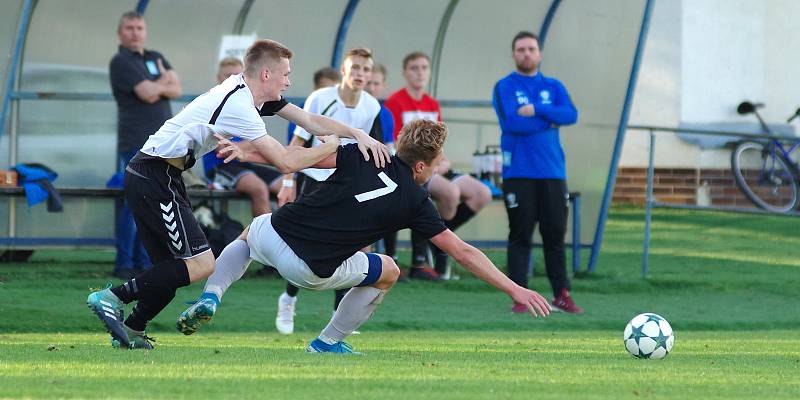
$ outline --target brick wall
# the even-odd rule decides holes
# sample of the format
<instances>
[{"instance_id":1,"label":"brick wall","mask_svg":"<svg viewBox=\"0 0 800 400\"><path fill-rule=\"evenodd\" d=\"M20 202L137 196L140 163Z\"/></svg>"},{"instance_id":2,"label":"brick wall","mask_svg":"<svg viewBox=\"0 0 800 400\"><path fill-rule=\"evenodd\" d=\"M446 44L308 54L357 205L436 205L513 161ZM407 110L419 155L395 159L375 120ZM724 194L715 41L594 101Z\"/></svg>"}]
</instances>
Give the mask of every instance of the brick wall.
<instances>
[{"instance_id":1,"label":"brick wall","mask_svg":"<svg viewBox=\"0 0 800 400\"><path fill-rule=\"evenodd\" d=\"M667 168L655 168L653 192L657 201L666 203L694 205L698 203L698 187L703 187L700 191L701 201L708 200L711 205L724 206L737 206L752 207L752 203L743 195L736 185L730 171L726 169L707 169ZM617 178L612 202L619 203L644 205L646 198L647 168L639 168L625 167L618 170Z\"/></svg>"}]
</instances>

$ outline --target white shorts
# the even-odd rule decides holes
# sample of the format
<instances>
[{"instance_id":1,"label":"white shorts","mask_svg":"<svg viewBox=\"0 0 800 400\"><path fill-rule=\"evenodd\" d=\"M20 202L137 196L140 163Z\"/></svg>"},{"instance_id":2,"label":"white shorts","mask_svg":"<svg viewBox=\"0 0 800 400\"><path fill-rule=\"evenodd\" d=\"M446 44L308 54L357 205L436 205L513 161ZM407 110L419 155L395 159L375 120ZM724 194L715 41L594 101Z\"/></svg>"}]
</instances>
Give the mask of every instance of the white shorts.
<instances>
[{"instance_id":1,"label":"white shorts","mask_svg":"<svg viewBox=\"0 0 800 400\"><path fill-rule=\"evenodd\" d=\"M298 257L275 230L271 223L271 213L256 217L250 226L247 237L251 258L263 264L274 266L285 279L297 287L313 290L344 289L353 287L370 285L379 279L382 266L379 255L367 254L359 251L342 263L330 278L319 278L302 259Z\"/></svg>"}]
</instances>

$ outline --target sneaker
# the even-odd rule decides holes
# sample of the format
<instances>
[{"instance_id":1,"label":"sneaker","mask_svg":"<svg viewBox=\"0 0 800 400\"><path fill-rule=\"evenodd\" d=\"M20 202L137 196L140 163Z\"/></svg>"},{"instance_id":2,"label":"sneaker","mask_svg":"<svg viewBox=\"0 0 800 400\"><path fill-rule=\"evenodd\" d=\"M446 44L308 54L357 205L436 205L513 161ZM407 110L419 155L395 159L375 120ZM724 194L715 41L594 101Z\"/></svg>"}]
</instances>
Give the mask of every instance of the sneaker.
<instances>
[{"instance_id":1,"label":"sneaker","mask_svg":"<svg viewBox=\"0 0 800 400\"><path fill-rule=\"evenodd\" d=\"M351 346L345 342L341 341L330 345L324 342L318 338L316 338L311 342L306 349L307 352L312 353L336 353L349 354L360 355L363 354L359 352L355 352Z\"/></svg>"},{"instance_id":2,"label":"sneaker","mask_svg":"<svg viewBox=\"0 0 800 400\"><path fill-rule=\"evenodd\" d=\"M529 312L528 307L521 303L514 302L513 307L512 305L511 312L517 314L521 313L527 313Z\"/></svg>"},{"instance_id":3,"label":"sneaker","mask_svg":"<svg viewBox=\"0 0 800 400\"><path fill-rule=\"evenodd\" d=\"M294 322L296 297L292 297L284 293L279 298L277 311L277 315L275 321L276 328L279 333L285 335L293 334L294 328Z\"/></svg>"},{"instance_id":4,"label":"sneaker","mask_svg":"<svg viewBox=\"0 0 800 400\"><path fill-rule=\"evenodd\" d=\"M178 331L179 331L185 335L190 335L194 333L204 324L209 323L217 308L217 303L210 299L206 298L202 298L179 315L176 325Z\"/></svg>"},{"instance_id":5,"label":"sneaker","mask_svg":"<svg viewBox=\"0 0 800 400\"><path fill-rule=\"evenodd\" d=\"M553 299L551 303L552 307L551 308L552 311L569 313L576 314L582 314L584 310L576 305L571 298L567 289L563 288L559 296Z\"/></svg>"},{"instance_id":6,"label":"sneaker","mask_svg":"<svg viewBox=\"0 0 800 400\"><path fill-rule=\"evenodd\" d=\"M156 340L148 336L142 331L136 331L123 324L123 328L124 328L129 339L129 344L128 349L135 349L152 350L153 348L151 342L155 342ZM120 348L121 346L120 342L112 338L111 343L113 348Z\"/></svg>"},{"instance_id":7,"label":"sneaker","mask_svg":"<svg viewBox=\"0 0 800 400\"><path fill-rule=\"evenodd\" d=\"M101 321L112 338L118 342L120 347L126 348L130 347L130 341L125 330L123 325L124 305L110 290L111 284L109 283L106 289L94 292L89 295L87 299L87 305L92 311Z\"/></svg>"},{"instance_id":8,"label":"sneaker","mask_svg":"<svg viewBox=\"0 0 800 400\"><path fill-rule=\"evenodd\" d=\"M432 268L426 264L422 264L417 266L413 266L409 269L409 273L408 275L410 279L418 280L433 281L441 281L442 279L440 275Z\"/></svg>"}]
</instances>

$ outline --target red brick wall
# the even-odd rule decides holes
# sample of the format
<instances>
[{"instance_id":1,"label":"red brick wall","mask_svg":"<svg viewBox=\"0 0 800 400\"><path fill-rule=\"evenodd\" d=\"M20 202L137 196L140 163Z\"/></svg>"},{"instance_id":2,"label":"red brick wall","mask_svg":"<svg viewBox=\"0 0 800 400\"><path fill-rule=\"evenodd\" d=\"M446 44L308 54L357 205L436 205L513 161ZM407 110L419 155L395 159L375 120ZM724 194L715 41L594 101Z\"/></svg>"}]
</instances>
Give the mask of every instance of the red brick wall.
<instances>
[{"instance_id":1,"label":"red brick wall","mask_svg":"<svg viewBox=\"0 0 800 400\"><path fill-rule=\"evenodd\" d=\"M736 185L730 171L726 169L707 169L667 168L655 168L653 192L656 200L664 203L697 205L697 187L707 183L709 197L711 205L726 206L740 206L751 207L752 203L743 195ZM644 205L646 198L647 168L619 168L612 202L619 203Z\"/></svg>"}]
</instances>

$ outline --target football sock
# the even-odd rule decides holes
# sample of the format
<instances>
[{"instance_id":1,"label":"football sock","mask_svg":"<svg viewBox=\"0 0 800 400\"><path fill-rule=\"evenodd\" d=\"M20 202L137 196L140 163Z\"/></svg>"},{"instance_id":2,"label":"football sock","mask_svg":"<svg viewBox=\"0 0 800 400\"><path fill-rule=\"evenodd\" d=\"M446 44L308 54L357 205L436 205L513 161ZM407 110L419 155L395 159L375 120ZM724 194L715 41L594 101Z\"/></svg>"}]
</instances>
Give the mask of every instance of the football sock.
<instances>
[{"instance_id":1,"label":"football sock","mask_svg":"<svg viewBox=\"0 0 800 400\"><path fill-rule=\"evenodd\" d=\"M396 250L397 238L398 232L394 232L386 235L383 239L384 240L385 254L390 256L394 258L396 254Z\"/></svg>"},{"instance_id":2,"label":"football sock","mask_svg":"<svg viewBox=\"0 0 800 400\"><path fill-rule=\"evenodd\" d=\"M250 262L250 252L249 247L246 241L240 239L236 239L225 247L216 260L214 273L208 279L204 288L204 292L214 293L220 299L233 282L237 281L242 277Z\"/></svg>"},{"instance_id":3,"label":"football sock","mask_svg":"<svg viewBox=\"0 0 800 400\"><path fill-rule=\"evenodd\" d=\"M355 287L349 290L342 300L335 314L329 323L322 331L320 335L321 341L327 339L338 342L343 340L370 318L376 308L382 301L387 291L372 287L366 286L364 287Z\"/></svg>"},{"instance_id":4,"label":"football sock","mask_svg":"<svg viewBox=\"0 0 800 400\"><path fill-rule=\"evenodd\" d=\"M285 293L289 296L292 297L296 297L299 291L299 288L288 282L287 281L286 289Z\"/></svg>"},{"instance_id":5,"label":"football sock","mask_svg":"<svg viewBox=\"0 0 800 400\"><path fill-rule=\"evenodd\" d=\"M413 230L411 232L412 258L411 262L412 266L418 266L427 263L428 240L426 239L420 234Z\"/></svg>"},{"instance_id":6,"label":"football sock","mask_svg":"<svg viewBox=\"0 0 800 400\"><path fill-rule=\"evenodd\" d=\"M470 219L476 215L476 212L471 209L466 203L462 202L458 205L456 213L452 219L445 221L445 225L452 231L456 230Z\"/></svg>"},{"instance_id":7,"label":"football sock","mask_svg":"<svg viewBox=\"0 0 800 400\"><path fill-rule=\"evenodd\" d=\"M471 209L466 203L462 202L458 205L456 213L452 219L445 221L445 225L452 231L456 230L470 219L476 215L476 212ZM430 245L434 260L434 266L437 273L442 274L446 274L448 259L448 255L443 251L432 244Z\"/></svg>"},{"instance_id":8,"label":"football sock","mask_svg":"<svg viewBox=\"0 0 800 400\"><path fill-rule=\"evenodd\" d=\"M189 274L185 261L181 259L173 259L156 263L154 267L135 278L139 301L125 322L128 327L137 331L144 331L146 324L165 308L174 297L177 288L190 285ZM117 288L124 288L124 284Z\"/></svg>"},{"instance_id":9,"label":"football sock","mask_svg":"<svg viewBox=\"0 0 800 400\"><path fill-rule=\"evenodd\" d=\"M334 311L337 310L341 302L344 297L348 292L351 289L336 289L335 294Z\"/></svg>"}]
</instances>

